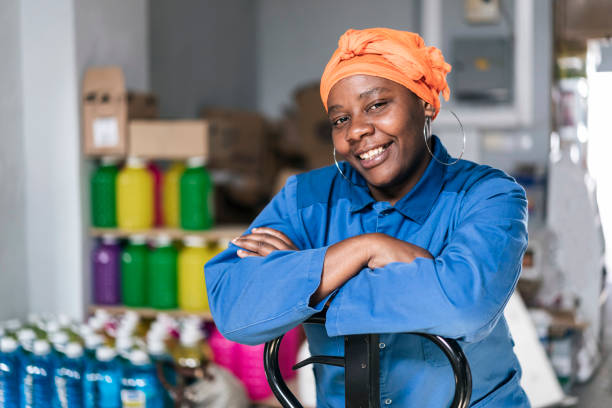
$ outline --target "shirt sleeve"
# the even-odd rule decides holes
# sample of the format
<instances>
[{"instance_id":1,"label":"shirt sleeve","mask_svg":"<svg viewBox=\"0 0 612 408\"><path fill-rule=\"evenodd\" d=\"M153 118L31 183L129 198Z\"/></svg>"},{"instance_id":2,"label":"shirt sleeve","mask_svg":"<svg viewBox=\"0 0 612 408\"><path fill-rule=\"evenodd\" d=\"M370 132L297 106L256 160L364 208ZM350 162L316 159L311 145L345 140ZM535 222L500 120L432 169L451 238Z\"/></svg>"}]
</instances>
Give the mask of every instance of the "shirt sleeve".
<instances>
[{"instance_id":1,"label":"shirt sleeve","mask_svg":"<svg viewBox=\"0 0 612 408\"><path fill-rule=\"evenodd\" d=\"M457 225L448 243L435 259L418 258L410 263L391 263L380 269L365 269L340 288L327 313L326 329L330 336L364 333L384 333L423 332L466 341L478 341L490 333L498 321L519 277L522 257L527 245L527 217L525 192L521 187L508 177L495 177L478 182L465 194Z\"/></svg>"},{"instance_id":2,"label":"shirt sleeve","mask_svg":"<svg viewBox=\"0 0 612 408\"><path fill-rule=\"evenodd\" d=\"M210 308L216 325L222 334L228 339L245 344L259 344L283 334L323 308L325 300L314 307L309 306L310 297L319 286L327 247L305 250L306 244L300 232L296 201L297 178L291 177L282 191L277 194L252 223L247 232L256 227L269 227L285 233L301 251L275 251L265 257L255 257L239 258L236 253L239 248L232 244L224 251L205 264L205 278Z\"/></svg>"}]
</instances>

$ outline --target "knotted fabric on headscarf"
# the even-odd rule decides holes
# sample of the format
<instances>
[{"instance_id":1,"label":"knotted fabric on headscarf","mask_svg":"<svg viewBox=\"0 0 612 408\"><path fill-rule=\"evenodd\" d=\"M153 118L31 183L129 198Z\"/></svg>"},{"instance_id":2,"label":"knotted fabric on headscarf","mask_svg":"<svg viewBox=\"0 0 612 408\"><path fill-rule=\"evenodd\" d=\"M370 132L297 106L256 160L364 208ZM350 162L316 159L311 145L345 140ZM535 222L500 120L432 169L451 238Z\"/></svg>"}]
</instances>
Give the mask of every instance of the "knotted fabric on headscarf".
<instances>
[{"instance_id":1,"label":"knotted fabric on headscarf","mask_svg":"<svg viewBox=\"0 0 612 408\"><path fill-rule=\"evenodd\" d=\"M450 94L450 90L446 81L446 75L451 71L451 65L446 63L440 50L435 47L426 47L422 38L415 33L384 28L371 28L362 30L349 29L339 39L338 48L333 54L324 71L321 79L320 88L321 97L326 110L328 109L327 101L331 88L340 80L353 75L362 74L386 78L402 85L409 89L419 97L434 106L436 116L440 107L439 92L447 101Z\"/></svg>"}]
</instances>

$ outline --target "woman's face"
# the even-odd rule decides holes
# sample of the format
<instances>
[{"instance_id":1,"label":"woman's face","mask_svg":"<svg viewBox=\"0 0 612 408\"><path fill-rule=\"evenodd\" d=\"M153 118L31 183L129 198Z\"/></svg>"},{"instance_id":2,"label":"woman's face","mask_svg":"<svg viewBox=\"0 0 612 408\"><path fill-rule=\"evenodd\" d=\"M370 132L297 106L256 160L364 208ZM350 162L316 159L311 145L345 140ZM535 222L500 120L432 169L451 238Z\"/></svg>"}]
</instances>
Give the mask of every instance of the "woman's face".
<instances>
[{"instance_id":1,"label":"woman's face","mask_svg":"<svg viewBox=\"0 0 612 408\"><path fill-rule=\"evenodd\" d=\"M332 124L332 137L335 148L365 179L374 198L380 201L389 201L393 204L409 191L418 181L426 168L430 158L428 154L423 135L425 115L432 113L431 107L402 85L387 79L365 75L354 75L341 80L332 87L328 99L328 114Z\"/></svg>"}]
</instances>

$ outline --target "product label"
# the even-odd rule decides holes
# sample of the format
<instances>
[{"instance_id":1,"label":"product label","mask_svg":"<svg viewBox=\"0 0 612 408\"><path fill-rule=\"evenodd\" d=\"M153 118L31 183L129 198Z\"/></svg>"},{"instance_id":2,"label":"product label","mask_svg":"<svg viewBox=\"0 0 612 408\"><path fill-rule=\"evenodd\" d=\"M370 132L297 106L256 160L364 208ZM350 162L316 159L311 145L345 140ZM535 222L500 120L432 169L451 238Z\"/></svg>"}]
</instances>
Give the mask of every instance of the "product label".
<instances>
[{"instance_id":1,"label":"product label","mask_svg":"<svg viewBox=\"0 0 612 408\"><path fill-rule=\"evenodd\" d=\"M119 129L117 117L102 117L100 118L96 118L93 123L93 136L94 148L116 147L119 143Z\"/></svg>"},{"instance_id":2,"label":"product label","mask_svg":"<svg viewBox=\"0 0 612 408\"><path fill-rule=\"evenodd\" d=\"M122 390L121 393L122 408L146 408L146 396L144 392L140 390Z\"/></svg>"}]
</instances>

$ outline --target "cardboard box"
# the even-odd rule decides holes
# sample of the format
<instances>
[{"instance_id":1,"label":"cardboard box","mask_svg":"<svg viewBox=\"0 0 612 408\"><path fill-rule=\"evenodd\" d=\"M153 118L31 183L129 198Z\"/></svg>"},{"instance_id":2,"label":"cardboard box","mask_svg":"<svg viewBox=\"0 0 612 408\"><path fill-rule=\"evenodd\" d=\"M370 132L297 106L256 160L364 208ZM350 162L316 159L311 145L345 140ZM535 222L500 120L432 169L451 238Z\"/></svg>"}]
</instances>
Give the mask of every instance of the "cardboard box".
<instances>
[{"instance_id":1,"label":"cardboard box","mask_svg":"<svg viewBox=\"0 0 612 408\"><path fill-rule=\"evenodd\" d=\"M100 156L105 155L123 155L127 153L128 138L127 134L128 130L127 123L131 118L155 118L157 114L157 101L153 95L146 93L130 93L126 91L123 73L120 67L114 66L107 67L96 67L88 69L84 77L82 93L83 137L83 149L86 155Z\"/></svg>"},{"instance_id":2,"label":"cardboard box","mask_svg":"<svg viewBox=\"0 0 612 408\"><path fill-rule=\"evenodd\" d=\"M174 160L197 156L205 157L207 161L211 162L213 154L211 147L215 140L227 138L231 139L236 132L235 128L223 121L195 120L134 120L129 123L129 142L128 155L151 159L163 159Z\"/></svg>"},{"instance_id":3,"label":"cardboard box","mask_svg":"<svg viewBox=\"0 0 612 408\"><path fill-rule=\"evenodd\" d=\"M307 167L310 169L321 167L333 164L333 144L331 136L331 125L328 117L320 98L319 83L301 88L295 92L295 99L297 106L297 122L298 132L303 144L303 151L306 158Z\"/></svg>"},{"instance_id":4,"label":"cardboard box","mask_svg":"<svg viewBox=\"0 0 612 408\"><path fill-rule=\"evenodd\" d=\"M264 199L268 199L272 192L273 184L277 169L277 163L275 151L276 139L271 126L264 117L257 113L238 110L219 108L207 108L202 111L202 116L213 121L222 121L230 125L236 130L232 133L221 134L211 140L210 146L211 152L210 168L230 172L234 176L227 183L227 192L234 201L246 205L252 205Z\"/></svg>"}]
</instances>

